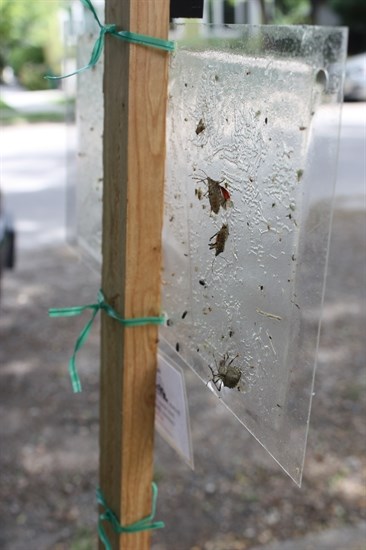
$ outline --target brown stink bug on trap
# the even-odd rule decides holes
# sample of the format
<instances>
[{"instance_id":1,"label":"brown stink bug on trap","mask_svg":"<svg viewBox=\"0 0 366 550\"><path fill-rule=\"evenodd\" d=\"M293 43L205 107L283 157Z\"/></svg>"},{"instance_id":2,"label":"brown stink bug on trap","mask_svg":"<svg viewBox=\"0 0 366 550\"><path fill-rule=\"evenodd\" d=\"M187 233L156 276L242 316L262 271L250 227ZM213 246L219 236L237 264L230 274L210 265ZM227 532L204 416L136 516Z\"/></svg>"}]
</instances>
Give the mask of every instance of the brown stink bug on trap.
<instances>
[{"instance_id":1,"label":"brown stink bug on trap","mask_svg":"<svg viewBox=\"0 0 366 550\"><path fill-rule=\"evenodd\" d=\"M239 356L237 355L229 361L229 355L225 354L219 364L217 368L217 372L215 373L209 364L209 369L211 370L212 376L211 380L219 392L223 386L232 389L238 386L242 375L241 370L237 367L233 365L234 360Z\"/></svg>"},{"instance_id":2,"label":"brown stink bug on trap","mask_svg":"<svg viewBox=\"0 0 366 550\"><path fill-rule=\"evenodd\" d=\"M203 132L206 128L206 126L202 118L201 118L198 123L195 131L197 135L198 135Z\"/></svg>"},{"instance_id":3,"label":"brown stink bug on trap","mask_svg":"<svg viewBox=\"0 0 366 550\"><path fill-rule=\"evenodd\" d=\"M226 210L227 207L232 205L230 194L226 187L219 184L223 183L207 177L208 195L211 209L216 215L219 211L220 207Z\"/></svg>"},{"instance_id":4,"label":"brown stink bug on trap","mask_svg":"<svg viewBox=\"0 0 366 550\"><path fill-rule=\"evenodd\" d=\"M228 224L223 224L220 230L210 238L210 241L215 238L213 237L217 237L215 241L211 243L211 242L209 244L209 249L215 249L215 256L217 256L224 251L226 241L229 235L229 233Z\"/></svg>"},{"instance_id":5,"label":"brown stink bug on trap","mask_svg":"<svg viewBox=\"0 0 366 550\"><path fill-rule=\"evenodd\" d=\"M221 185L225 180L218 181L211 178L205 174L205 178L195 177L198 182L204 182L207 186L207 193L204 195L208 195L211 211L218 215L221 206L225 211L227 208L233 206L230 193L227 188L227 184ZM202 194L199 195L196 191L195 195L196 194L201 201Z\"/></svg>"}]
</instances>

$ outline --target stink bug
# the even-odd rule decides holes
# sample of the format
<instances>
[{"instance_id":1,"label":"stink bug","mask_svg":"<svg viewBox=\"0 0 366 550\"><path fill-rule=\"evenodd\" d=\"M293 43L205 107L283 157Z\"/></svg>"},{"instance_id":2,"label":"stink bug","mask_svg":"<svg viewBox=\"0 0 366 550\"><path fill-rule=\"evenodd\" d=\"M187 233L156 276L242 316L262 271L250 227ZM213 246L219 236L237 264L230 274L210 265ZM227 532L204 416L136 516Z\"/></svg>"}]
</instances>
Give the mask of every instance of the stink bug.
<instances>
[{"instance_id":1,"label":"stink bug","mask_svg":"<svg viewBox=\"0 0 366 550\"><path fill-rule=\"evenodd\" d=\"M204 182L207 186L207 191L206 195L208 195L211 211L218 215L221 206L225 211L229 207L233 206L231 199L231 196L226 186L220 185L225 180L218 181L213 179L206 175L205 174L205 178L201 178L197 177L197 181ZM196 190L195 194L197 195L201 201L202 196L201 192Z\"/></svg>"},{"instance_id":2,"label":"stink bug","mask_svg":"<svg viewBox=\"0 0 366 550\"><path fill-rule=\"evenodd\" d=\"M228 206L232 206L231 197L229 192L226 187L219 184L223 183L207 177L208 194L211 210L217 215L221 206L225 211Z\"/></svg>"},{"instance_id":3,"label":"stink bug","mask_svg":"<svg viewBox=\"0 0 366 550\"><path fill-rule=\"evenodd\" d=\"M229 235L229 233L228 224L223 224L220 230L210 238L210 241L215 237L217 237L215 241L211 243L211 241L209 244L209 249L215 249L215 256L217 256L224 251L226 241Z\"/></svg>"},{"instance_id":4,"label":"stink bug","mask_svg":"<svg viewBox=\"0 0 366 550\"><path fill-rule=\"evenodd\" d=\"M211 380L219 392L223 386L232 389L238 386L242 374L240 369L232 364L238 356L237 354L230 362L229 359L229 355L225 354L219 364L217 368L217 372L215 373L209 364L209 369L211 370L212 376Z\"/></svg>"}]
</instances>

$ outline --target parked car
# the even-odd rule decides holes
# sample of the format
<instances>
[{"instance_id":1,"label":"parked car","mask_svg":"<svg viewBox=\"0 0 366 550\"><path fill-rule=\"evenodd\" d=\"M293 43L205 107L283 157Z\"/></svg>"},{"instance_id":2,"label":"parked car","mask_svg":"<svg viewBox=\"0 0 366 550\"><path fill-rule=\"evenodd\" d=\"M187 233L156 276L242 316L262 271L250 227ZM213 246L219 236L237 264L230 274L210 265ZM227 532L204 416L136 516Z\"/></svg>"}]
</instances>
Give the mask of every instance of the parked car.
<instances>
[{"instance_id":1,"label":"parked car","mask_svg":"<svg viewBox=\"0 0 366 550\"><path fill-rule=\"evenodd\" d=\"M344 97L345 101L366 101L366 53L357 55L348 58L346 65L346 69L344 89Z\"/></svg>"},{"instance_id":2,"label":"parked car","mask_svg":"<svg viewBox=\"0 0 366 550\"><path fill-rule=\"evenodd\" d=\"M1 294L1 281L4 269L11 269L15 267L15 244L16 236L15 231L10 214L5 208L4 199L0 191L0 296Z\"/></svg>"}]
</instances>

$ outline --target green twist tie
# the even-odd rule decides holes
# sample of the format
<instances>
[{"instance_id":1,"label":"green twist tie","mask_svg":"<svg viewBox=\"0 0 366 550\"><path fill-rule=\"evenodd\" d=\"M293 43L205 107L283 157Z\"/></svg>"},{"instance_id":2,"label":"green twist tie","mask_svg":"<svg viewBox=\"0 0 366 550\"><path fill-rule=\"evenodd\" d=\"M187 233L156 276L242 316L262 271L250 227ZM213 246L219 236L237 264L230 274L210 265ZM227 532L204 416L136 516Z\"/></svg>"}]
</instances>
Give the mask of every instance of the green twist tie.
<instances>
[{"instance_id":1,"label":"green twist tie","mask_svg":"<svg viewBox=\"0 0 366 550\"><path fill-rule=\"evenodd\" d=\"M163 521L158 521L154 522L153 519L155 515L158 490L156 485L153 481L152 486L152 511L150 515L128 526L122 526L113 511L108 508L104 497L100 488L97 489L96 494L98 503L106 510L99 515L98 528L98 533L100 541L104 544L106 550L113 550L102 523L105 520L110 522L114 531L119 534L126 533L134 533L149 530L153 530L166 527Z\"/></svg>"},{"instance_id":2,"label":"green twist tie","mask_svg":"<svg viewBox=\"0 0 366 550\"><path fill-rule=\"evenodd\" d=\"M171 52L175 50L175 42L128 31L117 31L115 24L102 25L99 19L95 9L90 0L81 0L84 6L92 12L97 23L98 23L100 30L99 36L94 45L89 63L85 66L69 74L61 76L54 76L46 75L45 78L49 80L56 80L70 77L91 68L95 66L99 59L103 50L105 34L109 34L119 39L132 43L160 49Z\"/></svg>"},{"instance_id":3,"label":"green twist tie","mask_svg":"<svg viewBox=\"0 0 366 550\"><path fill-rule=\"evenodd\" d=\"M88 339L90 331L97 313L101 310L105 311L109 316L115 319L124 326L131 327L141 326L149 324L158 325L166 324L166 316L164 315L157 317L146 317L126 319L121 316L106 302L102 290L99 290L97 296L98 302L93 304L64 308L53 308L49 309L48 313L50 317L68 317L77 316L89 309L93 311L91 318L82 330L76 342L73 354L69 362L69 373L74 393L81 393L81 384L76 365L76 354Z\"/></svg>"}]
</instances>

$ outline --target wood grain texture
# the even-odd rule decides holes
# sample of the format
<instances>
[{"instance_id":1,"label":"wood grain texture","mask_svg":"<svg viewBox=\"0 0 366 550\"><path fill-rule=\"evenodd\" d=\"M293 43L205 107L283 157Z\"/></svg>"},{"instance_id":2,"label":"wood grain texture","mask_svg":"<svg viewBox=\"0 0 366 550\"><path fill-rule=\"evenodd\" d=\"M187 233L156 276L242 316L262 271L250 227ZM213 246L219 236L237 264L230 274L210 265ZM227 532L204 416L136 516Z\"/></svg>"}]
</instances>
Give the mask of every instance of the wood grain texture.
<instances>
[{"instance_id":1,"label":"wood grain texture","mask_svg":"<svg viewBox=\"0 0 366 550\"><path fill-rule=\"evenodd\" d=\"M168 54L156 49L127 44L108 36L105 49L104 97L105 103L104 142L103 251L102 286L107 299L116 310L127 318L160 315L161 240L163 208ZM153 473L153 451L158 328L154 326L124 328L112 319L103 315L102 326L100 428L100 484L109 506L125 526L143 518L151 512L151 485ZM115 23L120 28L167 39L169 23L169 0L106 0L106 23ZM144 550L150 547L150 531L118 537L107 528L113 549Z\"/></svg>"}]
</instances>

